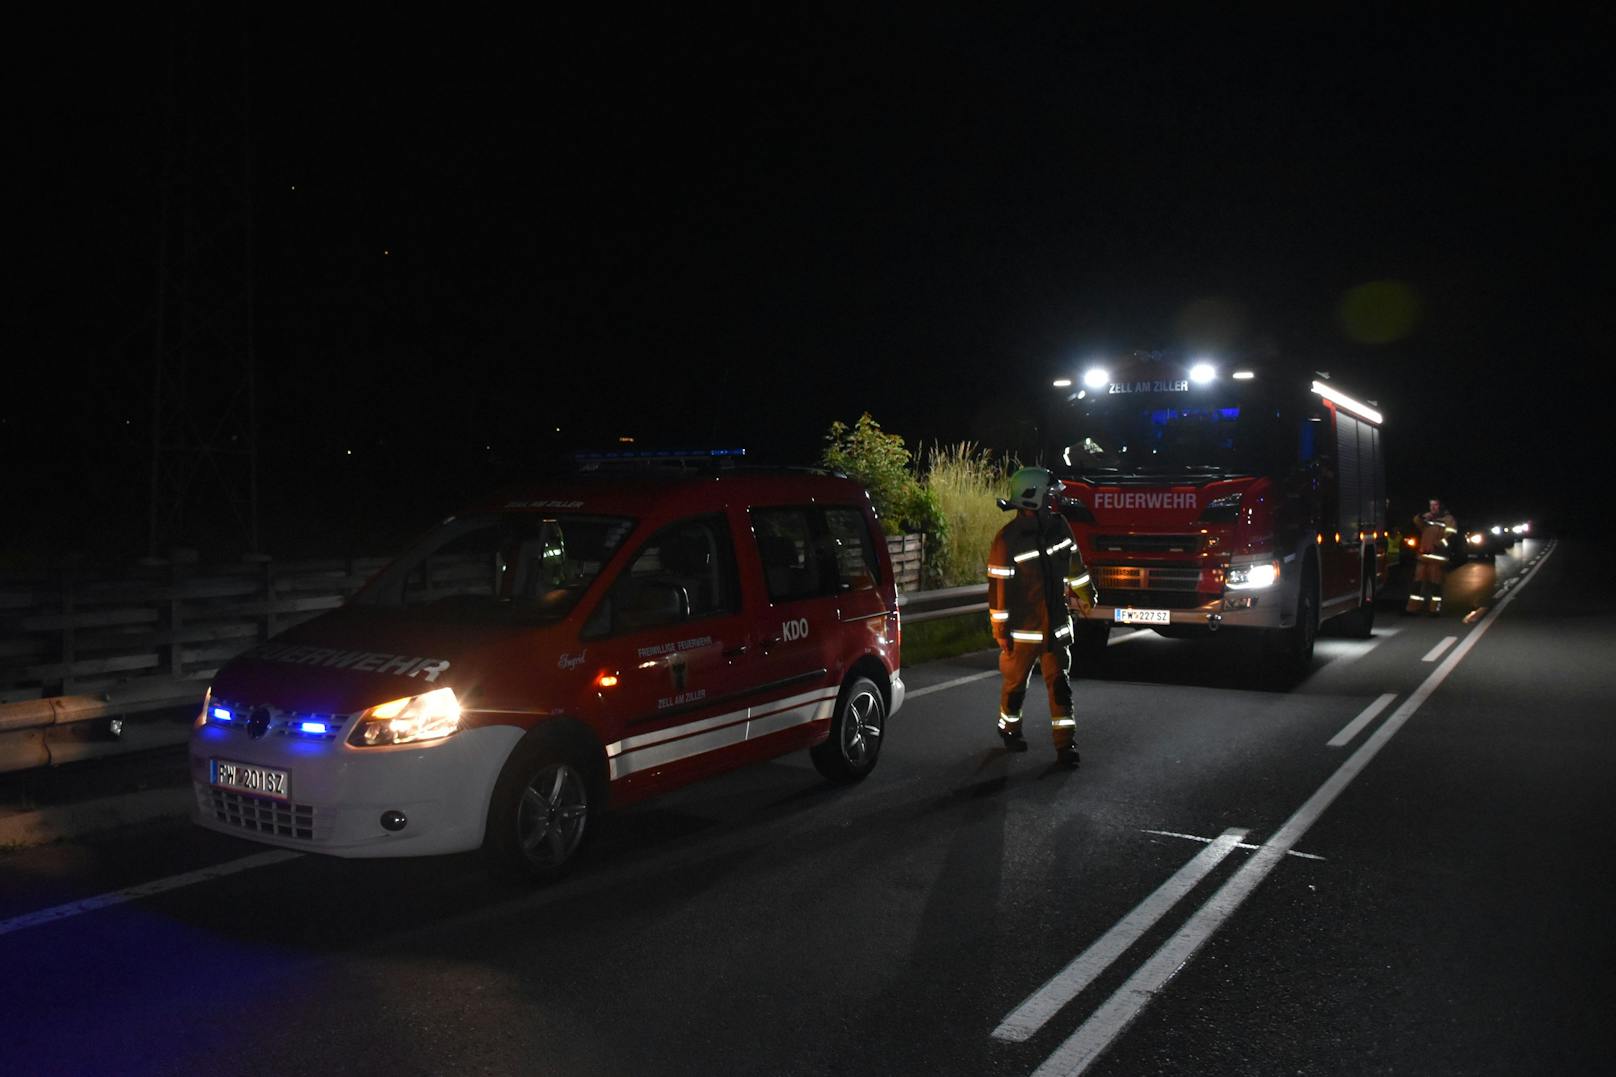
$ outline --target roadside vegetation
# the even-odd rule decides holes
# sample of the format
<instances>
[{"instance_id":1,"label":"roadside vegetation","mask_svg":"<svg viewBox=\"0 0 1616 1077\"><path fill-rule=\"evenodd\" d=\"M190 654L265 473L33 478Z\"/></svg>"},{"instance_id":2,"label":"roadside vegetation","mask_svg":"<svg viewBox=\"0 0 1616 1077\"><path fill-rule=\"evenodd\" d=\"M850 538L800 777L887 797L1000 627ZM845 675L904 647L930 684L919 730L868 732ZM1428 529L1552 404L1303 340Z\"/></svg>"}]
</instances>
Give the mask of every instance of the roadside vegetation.
<instances>
[{"instance_id":1,"label":"roadside vegetation","mask_svg":"<svg viewBox=\"0 0 1616 1077\"><path fill-rule=\"evenodd\" d=\"M886 534L919 533L925 535L926 561L922 571L922 587L941 586L931 567L950 545L950 533L934 494L920 479L913 456L900 435L886 433L867 411L851 426L836 420L830 425L821 459L823 465L858 480L867 488Z\"/></svg>"},{"instance_id":2,"label":"roadside vegetation","mask_svg":"<svg viewBox=\"0 0 1616 1077\"><path fill-rule=\"evenodd\" d=\"M951 540L933 560L939 585L945 587L979 583L986 579L986 560L993 538L1007 518L995 501L1004 494L1008 477L1018 465L1014 459L969 442L935 446L927 455L925 485L936 501Z\"/></svg>"},{"instance_id":3,"label":"roadside vegetation","mask_svg":"<svg viewBox=\"0 0 1616 1077\"><path fill-rule=\"evenodd\" d=\"M833 421L826 435L821 464L855 478L866 486L887 534L918 533L925 535L924 587L950 587L982 582L985 578L986 558L993 538L1005 519L995 500L1003 494L1008 475L1019 465L1014 458L968 441L935 446L921 459L909 449L900 435L885 432L867 411L853 425Z\"/></svg>"}]
</instances>

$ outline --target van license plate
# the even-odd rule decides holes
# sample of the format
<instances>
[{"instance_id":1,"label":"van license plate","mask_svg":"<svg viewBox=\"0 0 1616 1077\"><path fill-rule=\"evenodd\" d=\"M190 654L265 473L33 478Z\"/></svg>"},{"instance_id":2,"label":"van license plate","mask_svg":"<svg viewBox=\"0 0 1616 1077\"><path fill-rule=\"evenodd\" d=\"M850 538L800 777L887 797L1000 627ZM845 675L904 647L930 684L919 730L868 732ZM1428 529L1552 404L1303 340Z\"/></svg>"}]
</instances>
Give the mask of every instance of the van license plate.
<instances>
[{"instance_id":1,"label":"van license plate","mask_svg":"<svg viewBox=\"0 0 1616 1077\"><path fill-rule=\"evenodd\" d=\"M1119 608L1114 610L1114 619L1116 623L1143 625L1166 625L1171 623L1171 615L1170 610L1162 609L1143 609Z\"/></svg>"},{"instance_id":2,"label":"van license plate","mask_svg":"<svg viewBox=\"0 0 1616 1077\"><path fill-rule=\"evenodd\" d=\"M218 759L212 759L211 764L211 784L223 788L284 800L290 798L290 776L288 772Z\"/></svg>"}]
</instances>

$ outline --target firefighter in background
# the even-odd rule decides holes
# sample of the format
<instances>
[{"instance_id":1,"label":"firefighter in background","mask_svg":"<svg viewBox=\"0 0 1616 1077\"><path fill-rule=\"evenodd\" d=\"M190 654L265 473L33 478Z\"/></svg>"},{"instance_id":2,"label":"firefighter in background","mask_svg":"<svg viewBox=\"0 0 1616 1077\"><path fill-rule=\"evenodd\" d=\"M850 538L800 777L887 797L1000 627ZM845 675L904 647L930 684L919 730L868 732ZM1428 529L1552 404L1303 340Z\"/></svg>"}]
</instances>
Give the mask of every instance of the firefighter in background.
<instances>
[{"instance_id":1,"label":"firefighter in background","mask_svg":"<svg viewBox=\"0 0 1616 1077\"><path fill-rule=\"evenodd\" d=\"M1079 764L1069 676L1073 635L1069 598L1085 614L1098 600L1067 521L1052 509L1059 493L1048 469L1023 467L1011 477L1012 497L997 501L1001 509L1014 509L1017 515L996 534L988 559L988 600L991 628L1000 647L999 665L1002 678L998 730L1007 750L1024 751L1028 747L1021 730L1022 708L1033 667L1039 665L1048 693L1054 745L1059 763L1073 768Z\"/></svg>"},{"instance_id":2,"label":"firefighter in background","mask_svg":"<svg viewBox=\"0 0 1616 1077\"><path fill-rule=\"evenodd\" d=\"M1426 511L1415 516L1414 523L1418 538L1418 550L1413 578L1405 612L1409 614L1427 613L1431 616L1438 616L1441 610L1443 581L1447 565L1446 544L1448 537L1457 533L1456 521L1439 500L1432 498Z\"/></svg>"}]
</instances>

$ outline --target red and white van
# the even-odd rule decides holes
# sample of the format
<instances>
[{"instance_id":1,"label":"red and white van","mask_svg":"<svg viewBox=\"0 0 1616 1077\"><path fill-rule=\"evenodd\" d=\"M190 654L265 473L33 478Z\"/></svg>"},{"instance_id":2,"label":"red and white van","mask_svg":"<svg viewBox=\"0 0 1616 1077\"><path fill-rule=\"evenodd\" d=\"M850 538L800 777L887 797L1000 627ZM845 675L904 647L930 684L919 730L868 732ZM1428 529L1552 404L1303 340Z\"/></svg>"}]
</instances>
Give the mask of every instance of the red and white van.
<instances>
[{"instance_id":1,"label":"red and white van","mask_svg":"<svg viewBox=\"0 0 1616 1077\"><path fill-rule=\"evenodd\" d=\"M705 474L596 472L493 498L443 522L339 608L300 625L228 662L211 686L189 746L197 824L279 846L353 857L439 854L484 847L498 868L533 877L556 876L572 858L597 813L745 764L806 748L820 772L836 781L859 781L877 764L886 721L903 703L898 605L891 562L866 491L852 480L808 470L730 470Z\"/></svg>"}]
</instances>

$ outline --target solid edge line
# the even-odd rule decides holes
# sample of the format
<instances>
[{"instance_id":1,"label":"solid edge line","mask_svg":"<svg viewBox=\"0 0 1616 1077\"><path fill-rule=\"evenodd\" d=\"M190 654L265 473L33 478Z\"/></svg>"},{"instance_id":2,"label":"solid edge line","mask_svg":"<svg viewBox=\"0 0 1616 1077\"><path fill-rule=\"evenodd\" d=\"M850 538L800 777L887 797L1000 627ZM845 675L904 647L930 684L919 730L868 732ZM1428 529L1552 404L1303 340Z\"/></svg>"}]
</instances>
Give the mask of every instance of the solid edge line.
<instances>
[{"instance_id":1,"label":"solid edge line","mask_svg":"<svg viewBox=\"0 0 1616 1077\"><path fill-rule=\"evenodd\" d=\"M1396 698L1397 693L1384 693L1371 703L1332 738L1327 742L1326 747L1343 747L1350 743L1358 734Z\"/></svg>"},{"instance_id":2,"label":"solid edge line","mask_svg":"<svg viewBox=\"0 0 1616 1077\"><path fill-rule=\"evenodd\" d=\"M937 692L993 677L999 676L998 671L987 671L957 678L937 684L910 690L905 694L905 702Z\"/></svg>"},{"instance_id":3,"label":"solid edge line","mask_svg":"<svg viewBox=\"0 0 1616 1077\"><path fill-rule=\"evenodd\" d=\"M1402 705L1337 770L1246 863L1194 914L1188 923L1165 944L1033 1072L1033 1077L1074 1077L1088 1068L1114 1041L1254 890L1323 812L1440 685L1554 551L1552 544L1532 572L1480 623Z\"/></svg>"},{"instance_id":4,"label":"solid edge line","mask_svg":"<svg viewBox=\"0 0 1616 1077\"><path fill-rule=\"evenodd\" d=\"M300 857L303 853L287 850L275 850L166 878L30 913L0 922L0 936L38 926L59 921L180 888Z\"/></svg>"},{"instance_id":5,"label":"solid edge line","mask_svg":"<svg viewBox=\"0 0 1616 1077\"><path fill-rule=\"evenodd\" d=\"M992 1032L993 1039L1020 1043L1030 1038L1056 1013L1080 993L1233 851L1248 833L1247 829L1231 828L1224 831L1101 937L1016 1007Z\"/></svg>"}]
</instances>

